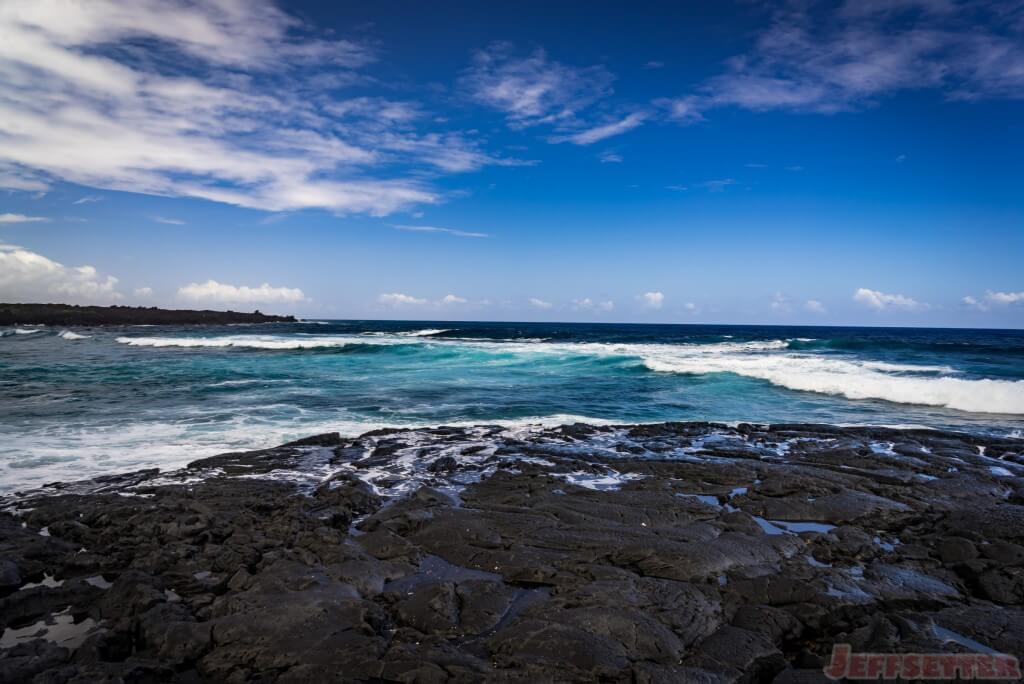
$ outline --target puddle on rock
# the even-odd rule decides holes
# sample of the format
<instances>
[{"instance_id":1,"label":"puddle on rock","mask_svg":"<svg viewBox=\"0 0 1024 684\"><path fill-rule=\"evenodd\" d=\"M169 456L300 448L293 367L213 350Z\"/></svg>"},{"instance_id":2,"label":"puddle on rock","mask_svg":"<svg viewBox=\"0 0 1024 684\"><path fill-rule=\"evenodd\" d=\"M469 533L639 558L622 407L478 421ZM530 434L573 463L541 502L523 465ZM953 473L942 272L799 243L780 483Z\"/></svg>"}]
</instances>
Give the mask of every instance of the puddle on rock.
<instances>
[{"instance_id":1,"label":"puddle on rock","mask_svg":"<svg viewBox=\"0 0 1024 684\"><path fill-rule=\"evenodd\" d=\"M393 592L410 591L423 585L441 582L459 582L469 580L485 580L499 582L504 582L503 578L500 574L454 565L435 555L427 555L422 560L417 571L410 575L385 583L383 592Z\"/></svg>"},{"instance_id":2,"label":"puddle on rock","mask_svg":"<svg viewBox=\"0 0 1024 684\"><path fill-rule=\"evenodd\" d=\"M62 586L66 580L56 580L52 575L46 574L42 580L38 582L33 582L27 583L20 587L19 591L23 591L39 587L51 588L56 588Z\"/></svg>"},{"instance_id":3,"label":"puddle on rock","mask_svg":"<svg viewBox=\"0 0 1024 684\"><path fill-rule=\"evenodd\" d=\"M19 628L6 628L0 638L0 648L5 649L10 648L18 644L38 639L42 639L70 649L74 649L81 645L98 624L93 618L86 618L76 623L69 606L62 611L27 626Z\"/></svg>"}]
</instances>

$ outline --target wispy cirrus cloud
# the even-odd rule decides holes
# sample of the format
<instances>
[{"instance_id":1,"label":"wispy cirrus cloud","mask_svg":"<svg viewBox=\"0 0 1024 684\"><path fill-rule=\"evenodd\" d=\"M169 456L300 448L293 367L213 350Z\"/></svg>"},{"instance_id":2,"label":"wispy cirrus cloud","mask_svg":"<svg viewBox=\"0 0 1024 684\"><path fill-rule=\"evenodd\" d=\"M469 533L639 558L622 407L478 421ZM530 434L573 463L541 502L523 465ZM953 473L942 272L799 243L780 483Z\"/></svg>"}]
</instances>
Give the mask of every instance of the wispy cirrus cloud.
<instances>
[{"instance_id":1,"label":"wispy cirrus cloud","mask_svg":"<svg viewBox=\"0 0 1024 684\"><path fill-rule=\"evenodd\" d=\"M570 142L574 144L583 146L592 144L627 132L642 125L647 118L647 114L643 112L634 112L619 120L590 128L574 133L562 136L556 136L551 139L555 142Z\"/></svg>"},{"instance_id":2,"label":"wispy cirrus cloud","mask_svg":"<svg viewBox=\"0 0 1024 684\"><path fill-rule=\"evenodd\" d=\"M187 223L184 221L179 219L160 216L153 216L152 219L155 222L170 225L184 225Z\"/></svg>"},{"instance_id":3,"label":"wispy cirrus cloud","mask_svg":"<svg viewBox=\"0 0 1024 684\"><path fill-rule=\"evenodd\" d=\"M106 189L197 198L271 211L319 208L338 213L386 214L415 205L438 203L443 195L430 184L429 174L469 171L491 163L510 163L487 155L472 135L457 131L422 130L419 125L434 125L416 103L339 98L336 87L357 78L377 58L373 47L345 39L316 37L310 28L269 1L195 3L188 0L101 0L70 4L55 0L9 0L0 11L0 80L5 84L0 97L0 186L18 189L42 189L57 180Z\"/></svg>"},{"instance_id":4,"label":"wispy cirrus cloud","mask_svg":"<svg viewBox=\"0 0 1024 684\"><path fill-rule=\"evenodd\" d=\"M503 113L511 127L521 129L541 125L551 126L555 132L549 138L550 142L589 145L627 132L643 124L648 117L646 111L636 110L625 114L606 111L593 112L594 106L612 95L615 77L604 65L574 66L551 59L544 49L538 48L528 53L518 52L511 43L499 42L475 53L471 65L461 76L460 85L472 100Z\"/></svg>"},{"instance_id":5,"label":"wispy cirrus cloud","mask_svg":"<svg viewBox=\"0 0 1024 684\"><path fill-rule=\"evenodd\" d=\"M485 238L490 237L490 234L481 232L466 231L455 229L426 225L400 224L390 224L397 230L409 232L430 233L449 234L457 237L474 238Z\"/></svg>"},{"instance_id":6,"label":"wispy cirrus cloud","mask_svg":"<svg viewBox=\"0 0 1024 684\"><path fill-rule=\"evenodd\" d=\"M694 184L697 187L709 190L711 192L721 192L731 186L736 185L737 181L732 178L727 178L721 179L710 180Z\"/></svg>"},{"instance_id":7,"label":"wispy cirrus cloud","mask_svg":"<svg viewBox=\"0 0 1024 684\"><path fill-rule=\"evenodd\" d=\"M707 111L721 107L737 107L754 111L784 110L802 112L832 113L864 108L900 91L931 89L948 99L1024 98L1024 12L1014 3L984 2L946 2L942 0L907 0L896 2L849 0L840 4L821 2L789 3L774 12L769 26L758 38L753 49L727 61L725 71L705 81L695 92L658 101L670 117L687 124L701 120Z\"/></svg>"},{"instance_id":8,"label":"wispy cirrus cloud","mask_svg":"<svg viewBox=\"0 0 1024 684\"><path fill-rule=\"evenodd\" d=\"M603 66L575 67L550 59L546 51L539 48L525 55L516 52L514 46L506 42L499 42L475 53L470 68L465 71L460 80L461 85L475 101L504 113L510 124L520 127L562 123L573 119L579 112L612 92L611 87L614 76Z\"/></svg>"}]
</instances>

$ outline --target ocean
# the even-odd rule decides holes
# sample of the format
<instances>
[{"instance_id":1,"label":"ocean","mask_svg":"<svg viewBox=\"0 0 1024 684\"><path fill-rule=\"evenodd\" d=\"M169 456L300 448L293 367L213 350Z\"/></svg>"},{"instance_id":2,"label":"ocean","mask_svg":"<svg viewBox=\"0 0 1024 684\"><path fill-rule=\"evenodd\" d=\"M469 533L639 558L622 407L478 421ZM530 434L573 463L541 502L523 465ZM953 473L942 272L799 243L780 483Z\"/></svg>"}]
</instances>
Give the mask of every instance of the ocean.
<instances>
[{"instance_id":1,"label":"ocean","mask_svg":"<svg viewBox=\"0 0 1024 684\"><path fill-rule=\"evenodd\" d=\"M80 328L0 328L0 492L148 467L175 469L194 459L225 452L265 447L332 430L353 436L381 427L489 424L509 426L677 421L787 422L928 427L1024 436L1024 331L752 326L358 321L305 321L297 323L235 326Z\"/></svg>"}]
</instances>

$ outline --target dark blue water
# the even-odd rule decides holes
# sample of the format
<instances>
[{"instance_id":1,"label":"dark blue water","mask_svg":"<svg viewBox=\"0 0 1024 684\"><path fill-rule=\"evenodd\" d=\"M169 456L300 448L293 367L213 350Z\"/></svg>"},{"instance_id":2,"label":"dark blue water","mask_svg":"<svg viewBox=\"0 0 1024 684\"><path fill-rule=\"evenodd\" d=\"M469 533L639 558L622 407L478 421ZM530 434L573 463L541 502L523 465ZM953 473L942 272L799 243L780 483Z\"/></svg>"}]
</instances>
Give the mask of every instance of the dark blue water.
<instances>
[{"instance_id":1,"label":"dark blue water","mask_svg":"<svg viewBox=\"0 0 1024 684\"><path fill-rule=\"evenodd\" d=\"M323 430L354 434L383 426L492 422L507 423L590 421L632 422L690 420L916 425L1018 434L1024 429L1024 331L716 326L336 321L254 326L97 328L93 329L8 328L0 332L0 487L7 488L145 466L174 467L195 458L229 450L265 446Z\"/></svg>"}]
</instances>

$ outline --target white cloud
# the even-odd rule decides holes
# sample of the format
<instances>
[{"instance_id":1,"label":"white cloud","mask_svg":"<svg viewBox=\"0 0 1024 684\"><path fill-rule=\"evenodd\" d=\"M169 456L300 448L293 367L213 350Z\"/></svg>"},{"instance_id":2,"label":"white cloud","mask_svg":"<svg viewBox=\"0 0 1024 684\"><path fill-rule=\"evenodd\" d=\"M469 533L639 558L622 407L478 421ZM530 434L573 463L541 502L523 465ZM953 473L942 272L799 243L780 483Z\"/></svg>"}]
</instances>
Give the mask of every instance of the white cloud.
<instances>
[{"instance_id":1,"label":"white cloud","mask_svg":"<svg viewBox=\"0 0 1024 684\"><path fill-rule=\"evenodd\" d=\"M901 294L890 294L865 288L860 288L853 294L853 299L858 302L880 311L890 309L896 309L909 311L928 309L928 305Z\"/></svg>"},{"instance_id":2,"label":"white cloud","mask_svg":"<svg viewBox=\"0 0 1024 684\"><path fill-rule=\"evenodd\" d=\"M402 293L387 293L379 295L377 299L378 303L388 306L395 307L431 307L435 308L465 305L469 303L468 298L453 294L448 294L438 300L433 300ZM486 305L490 302L483 301L478 303L481 305Z\"/></svg>"},{"instance_id":3,"label":"white cloud","mask_svg":"<svg viewBox=\"0 0 1024 684\"><path fill-rule=\"evenodd\" d=\"M687 302L683 304L683 308L687 313L692 314L699 314L701 310L699 306L692 302Z\"/></svg>"},{"instance_id":4,"label":"white cloud","mask_svg":"<svg viewBox=\"0 0 1024 684\"><path fill-rule=\"evenodd\" d=\"M711 180L695 184L698 187L704 188L712 192L720 192L730 186L735 185L737 181L731 178L726 178L724 179Z\"/></svg>"},{"instance_id":5,"label":"white cloud","mask_svg":"<svg viewBox=\"0 0 1024 684\"><path fill-rule=\"evenodd\" d=\"M1004 305L1020 303L1024 302L1024 291L1018 292L1014 292L988 291L985 297L991 302Z\"/></svg>"},{"instance_id":6,"label":"white cloud","mask_svg":"<svg viewBox=\"0 0 1024 684\"><path fill-rule=\"evenodd\" d=\"M983 300L970 295L962 297L961 301L965 306L976 309L980 311L988 311L997 306L1005 306L1024 303L1024 291L1018 292L1010 292L994 291L988 290Z\"/></svg>"},{"instance_id":7,"label":"white cloud","mask_svg":"<svg viewBox=\"0 0 1024 684\"><path fill-rule=\"evenodd\" d=\"M0 189L40 193L44 193L50 188L49 183L41 179L39 175L16 165L5 164L0 155Z\"/></svg>"},{"instance_id":8,"label":"white cloud","mask_svg":"<svg viewBox=\"0 0 1024 684\"><path fill-rule=\"evenodd\" d=\"M810 299L805 302L804 308L808 311L812 313L819 314L823 314L827 312L827 310L824 304L818 300Z\"/></svg>"},{"instance_id":9,"label":"white cloud","mask_svg":"<svg viewBox=\"0 0 1024 684\"><path fill-rule=\"evenodd\" d=\"M792 309L790 298L783 293L777 291L774 295L770 304L771 308L776 311L783 312L788 312Z\"/></svg>"},{"instance_id":10,"label":"white cloud","mask_svg":"<svg viewBox=\"0 0 1024 684\"><path fill-rule=\"evenodd\" d=\"M138 298L148 298L152 296L154 292L152 288L147 286L134 289L134 296Z\"/></svg>"},{"instance_id":11,"label":"white cloud","mask_svg":"<svg viewBox=\"0 0 1024 684\"><path fill-rule=\"evenodd\" d=\"M441 233L453 235L458 237L477 238L486 238L491 236L486 233L465 231L441 227L422 225L392 224L392 227L398 230L410 232L437 233Z\"/></svg>"},{"instance_id":12,"label":"white cloud","mask_svg":"<svg viewBox=\"0 0 1024 684\"><path fill-rule=\"evenodd\" d=\"M582 299L574 300L573 304L576 309L593 311L608 312L613 311L615 307L614 301L610 300L600 301L595 301L590 298L584 298Z\"/></svg>"},{"instance_id":13,"label":"white cloud","mask_svg":"<svg viewBox=\"0 0 1024 684\"><path fill-rule=\"evenodd\" d=\"M80 301L89 302L106 302L123 297L115 290L118 279L112 276L101 276L93 266L68 267L37 253L12 245L0 245L0 299L7 301L46 302Z\"/></svg>"},{"instance_id":14,"label":"white cloud","mask_svg":"<svg viewBox=\"0 0 1024 684\"><path fill-rule=\"evenodd\" d=\"M640 299L644 307L654 309L661 309L665 298L662 292L654 291L652 292L647 292L639 296Z\"/></svg>"},{"instance_id":15,"label":"white cloud","mask_svg":"<svg viewBox=\"0 0 1024 684\"><path fill-rule=\"evenodd\" d=\"M635 112L628 115L623 119L570 134L553 138L554 142L570 142L577 145L588 145L622 134L642 125L646 118L646 114L639 112Z\"/></svg>"},{"instance_id":16,"label":"white cloud","mask_svg":"<svg viewBox=\"0 0 1024 684\"><path fill-rule=\"evenodd\" d=\"M300 302L306 299L301 289L284 287L274 287L266 283L256 287L230 285L210 279L203 283L191 283L178 289L178 297L193 301L211 301L227 303L258 303Z\"/></svg>"},{"instance_id":17,"label":"white cloud","mask_svg":"<svg viewBox=\"0 0 1024 684\"><path fill-rule=\"evenodd\" d=\"M974 297L969 295L964 297L960 300L965 306L976 309L980 311L987 311L991 308L988 303L984 301L980 301Z\"/></svg>"},{"instance_id":18,"label":"white cloud","mask_svg":"<svg viewBox=\"0 0 1024 684\"><path fill-rule=\"evenodd\" d=\"M100 202L105 198L103 196L95 195L86 195L73 202L72 204L77 205Z\"/></svg>"},{"instance_id":19,"label":"white cloud","mask_svg":"<svg viewBox=\"0 0 1024 684\"><path fill-rule=\"evenodd\" d=\"M537 49L525 57L517 55L509 43L495 43L485 50L480 50L474 56L472 66L462 75L461 84L476 101L504 113L512 125L521 127L542 124L564 123L573 119L579 111L611 93L611 83L614 77L602 66L574 67L551 60L543 49Z\"/></svg>"},{"instance_id":20,"label":"white cloud","mask_svg":"<svg viewBox=\"0 0 1024 684\"><path fill-rule=\"evenodd\" d=\"M528 298L528 304L534 308L545 310L550 309L554 306L551 303L537 298Z\"/></svg>"},{"instance_id":21,"label":"white cloud","mask_svg":"<svg viewBox=\"0 0 1024 684\"><path fill-rule=\"evenodd\" d=\"M379 295L378 302L389 306L418 306L427 304L428 300L401 293L387 293Z\"/></svg>"},{"instance_id":22,"label":"white cloud","mask_svg":"<svg viewBox=\"0 0 1024 684\"><path fill-rule=\"evenodd\" d=\"M614 152L603 152L598 158L601 163L620 163L623 161L623 157L619 154Z\"/></svg>"},{"instance_id":23,"label":"white cloud","mask_svg":"<svg viewBox=\"0 0 1024 684\"><path fill-rule=\"evenodd\" d=\"M152 220L159 223L173 225L185 225L185 221L178 219L159 216L153 216Z\"/></svg>"},{"instance_id":24,"label":"white cloud","mask_svg":"<svg viewBox=\"0 0 1024 684\"><path fill-rule=\"evenodd\" d=\"M51 219L45 217L29 216L13 213L0 214L0 224L26 223L33 222L47 222Z\"/></svg>"},{"instance_id":25,"label":"white cloud","mask_svg":"<svg viewBox=\"0 0 1024 684\"><path fill-rule=\"evenodd\" d=\"M372 48L342 39L322 40L313 36L310 28L266 0L198 2L187 0L94 0L70 3L57 0L7 0L0 11L0 80L5 86L0 102L0 187L44 189L54 179L92 187L169 196L186 196L270 211L322 208L338 213L384 215L415 205L441 202L441 194L426 183L423 171L460 172L499 162L480 150L474 138L459 132L420 131L417 105L389 102L377 116L366 115L373 107L360 98L345 111L347 101L338 99L337 88L363 77L356 71L375 59Z\"/></svg>"},{"instance_id":26,"label":"white cloud","mask_svg":"<svg viewBox=\"0 0 1024 684\"><path fill-rule=\"evenodd\" d=\"M1024 97L1024 42L1020 37L1024 24L1019 12L1015 23L1007 13L1013 3L875 2L852 0L830 9L815 3L785 3L778 7L767 30L757 38L754 49L727 61L727 71L705 82L695 93L657 102L674 118L686 124L701 120L703 112L716 107L733 106L755 111L782 110L829 113L868 107L881 98L901 91L935 89L952 100ZM946 11L931 11L939 3Z\"/></svg>"},{"instance_id":27,"label":"white cloud","mask_svg":"<svg viewBox=\"0 0 1024 684\"><path fill-rule=\"evenodd\" d=\"M708 106L705 98L691 95L677 98L659 98L653 103L664 110L669 118L681 124L690 124L700 122L704 120L702 109Z\"/></svg>"}]
</instances>

